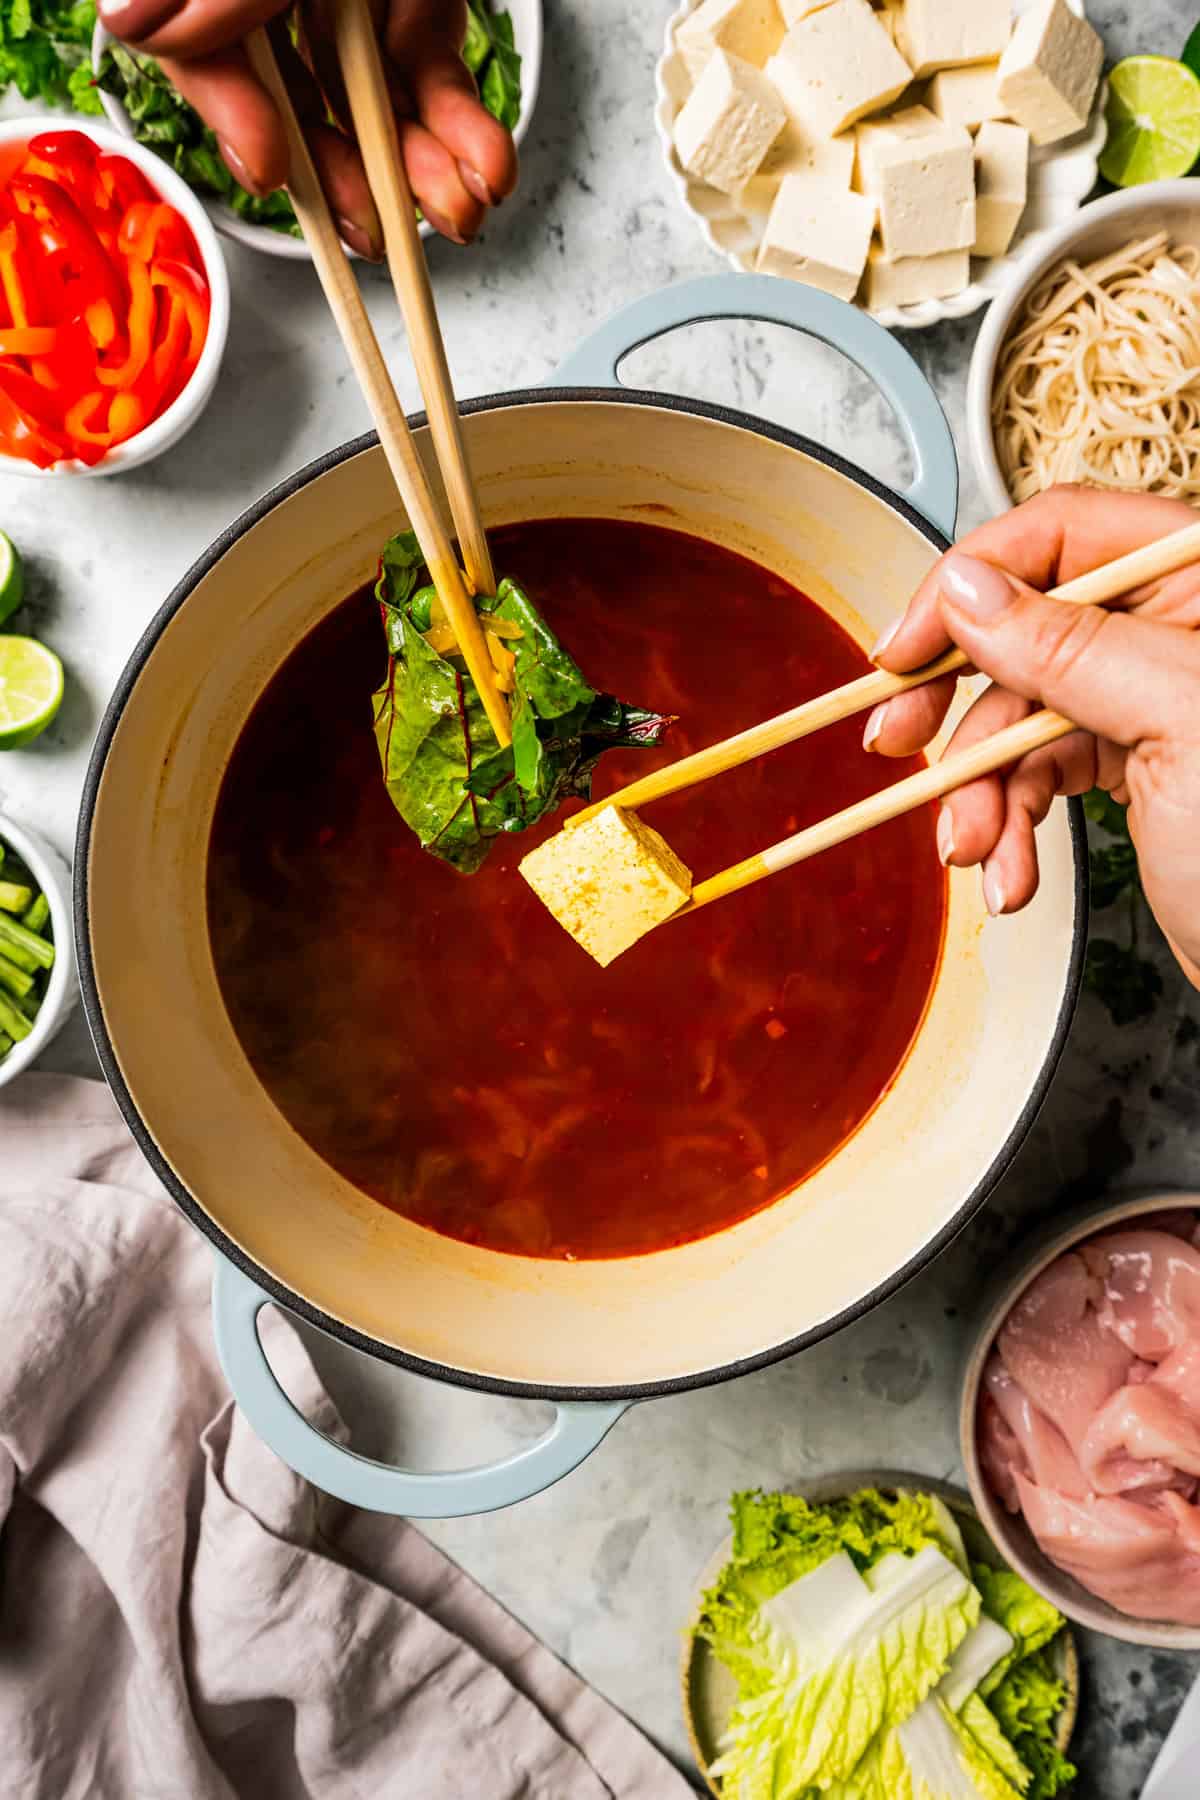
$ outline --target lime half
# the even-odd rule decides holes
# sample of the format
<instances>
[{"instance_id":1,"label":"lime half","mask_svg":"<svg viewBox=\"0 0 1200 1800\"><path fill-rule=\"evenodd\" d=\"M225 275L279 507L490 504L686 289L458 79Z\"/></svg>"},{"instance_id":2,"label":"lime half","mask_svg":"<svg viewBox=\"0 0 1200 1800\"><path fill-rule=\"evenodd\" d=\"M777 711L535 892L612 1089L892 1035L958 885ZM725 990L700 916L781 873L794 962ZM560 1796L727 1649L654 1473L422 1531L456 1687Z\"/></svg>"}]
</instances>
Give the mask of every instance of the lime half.
<instances>
[{"instance_id":1,"label":"lime half","mask_svg":"<svg viewBox=\"0 0 1200 1800\"><path fill-rule=\"evenodd\" d=\"M32 638L0 635L0 751L16 749L35 740L52 721L59 710L64 690L63 666L56 654Z\"/></svg>"},{"instance_id":2,"label":"lime half","mask_svg":"<svg viewBox=\"0 0 1200 1800\"><path fill-rule=\"evenodd\" d=\"M1110 73L1107 108L1108 140L1098 163L1103 176L1115 185L1125 187L1187 175L1200 156L1200 77L1182 62L1160 55L1135 55L1120 61Z\"/></svg>"},{"instance_id":3,"label":"lime half","mask_svg":"<svg viewBox=\"0 0 1200 1800\"><path fill-rule=\"evenodd\" d=\"M6 534L0 531L0 624L14 613L21 604L24 596L24 575L22 561L18 551Z\"/></svg>"}]
</instances>

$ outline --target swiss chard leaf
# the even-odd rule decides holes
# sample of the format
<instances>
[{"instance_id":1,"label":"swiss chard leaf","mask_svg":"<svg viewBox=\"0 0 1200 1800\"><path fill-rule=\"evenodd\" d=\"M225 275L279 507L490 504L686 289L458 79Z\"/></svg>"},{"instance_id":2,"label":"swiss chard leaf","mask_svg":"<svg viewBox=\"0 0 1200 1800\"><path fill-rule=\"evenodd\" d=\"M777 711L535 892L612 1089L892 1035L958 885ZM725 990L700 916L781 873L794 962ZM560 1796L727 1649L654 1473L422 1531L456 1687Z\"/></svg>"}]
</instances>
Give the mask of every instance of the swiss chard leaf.
<instances>
[{"instance_id":1,"label":"swiss chard leaf","mask_svg":"<svg viewBox=\"0 0 1200 1800\"><path fill-rule=\"evenodd\" d=\"M511 17L507 13L485 14L487 28L491 36L492 55L484 68L480 82L480 96L487 110L510 130L516 127L520 113L521 95L521 58L515 47Z\"/></svg>"},{"instance_id":2,"label":"swiss chard leaf","mask_svg":"<svg viewBox=\"0 0 1200 1800\"><path fill-rule=\"evenodd\" d=\"M518 628L521 635L503 640L513 653L512 746L500 747L460 656L441 656L424 638L431 619L424 567L414 535L406 532L390 540L383 553L375 592L383 610L389 655L388 675L374 697L375 729L385 781L394 805L425 847L466 874L480 867L497 835L524 830L571 795L588 796L595 763L606 748L657 744L672 720L595 691L516 582L501 580L496 596L478 601L479 610Z\"/></svg>"}]
</instances>

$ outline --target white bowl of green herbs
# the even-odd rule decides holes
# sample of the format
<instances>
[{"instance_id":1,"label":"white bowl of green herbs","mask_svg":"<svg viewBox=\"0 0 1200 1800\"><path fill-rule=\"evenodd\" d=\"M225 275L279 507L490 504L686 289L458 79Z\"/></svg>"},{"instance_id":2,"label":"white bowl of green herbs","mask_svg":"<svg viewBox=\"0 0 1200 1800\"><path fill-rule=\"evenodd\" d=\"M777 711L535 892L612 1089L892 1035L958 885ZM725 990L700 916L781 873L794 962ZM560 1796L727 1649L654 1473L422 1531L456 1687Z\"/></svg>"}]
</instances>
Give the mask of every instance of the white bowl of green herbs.
<instances>
[{"instance_id":1,"label":"white bowl of green herbs","mask_svg":"<svg viewBox=\"0 0 1200 1800\"><path fill-rule=\"evenodd\" d=\"M72 933L70 872L65 861L49 845L7 816L0 814L0 1015L0 1087L14 1079L38 1057L66 1021L78 996Z\"/></svg>"},{"instance_id":2,"label":"white bowl of green herbs","mask_svg":"<svg viewBox=\"0 0 1200 1800\"><path fill-rule=\"evenodd\" d=\"M150 59L133 55L97 20L91 44L92 87L82 88L78 76L70 86L71 102L99 103L113 128L157 151L199 194L217 230L233 240L273 256L299 260L309 257L285 192L261 198L249 195L235 183L219 154L214 137ZM537 98L543 45L542 0L470 0L468 33L462 55L476 77L485 106L510 129L518 146L527 130ZM421 235L432 235L433 228L422 219Z\"/></svg>"}]
</instances>

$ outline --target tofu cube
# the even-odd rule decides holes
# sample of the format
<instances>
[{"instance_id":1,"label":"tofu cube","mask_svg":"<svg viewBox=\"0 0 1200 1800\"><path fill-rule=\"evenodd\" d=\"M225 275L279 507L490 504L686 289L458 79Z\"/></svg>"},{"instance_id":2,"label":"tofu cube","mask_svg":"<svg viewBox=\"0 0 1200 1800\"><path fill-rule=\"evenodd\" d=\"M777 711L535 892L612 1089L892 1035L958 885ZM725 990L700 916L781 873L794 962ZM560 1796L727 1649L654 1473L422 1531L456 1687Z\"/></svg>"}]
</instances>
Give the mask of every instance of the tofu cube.
<instances>
[{"instance_id":1,"label":"tofu cube","mask_svg":"<svg viewBox=\"0 0 1200 1800\"><path fill-rule=\"evenodd\" d=\"M785 110L765 76L748 61L718 49L711 57L700 79L675 121L675 144L683 167L696 178L729 195L736 194L754 174L770 146L786 122Z\"/></svg>"},{"instance_id":2,"label":"tofu cube","mask_svg":"<svg viewBox=\"0 0 1200 1800\"><path fill-rule=\"evenodd\" d=\"M765 218L770 212L784 177L790 173L814 177L828 188L846 193L850 190L854 158L853 134L846 134L838 138L805 140L791 128L786 128L766 157L758 173L747 183L738 196L738 205L743 212Z\"/></svg>"},{"instance_id":3,"label":"tofu cube","mask_svg":"<svg viewBox=\"0 0 1200 1800\"><path fill-rule=\"evenodd\" d=\"M659 834L641 822L635 813L610 804L577 828L560 831L522 859L519 871L557 921L603 967L684 906L691 894L692 875Z\"/></svg>"},{"instance_id":4,"label":"tofu cube","mask_svg":"<svg viewBox=\"0 0 1200 1800\"><path fill-rule=\"evenodd\" d=\"M1033 6L1020 19L999 65L998 96L1005 114L1026 129L1037 146L1053 143L1085 128L1100 79L1103 56L1103 42L1086 20L1074 14L1064 0L1034 0Z\"/></svg>"},{"instance_id":5,"label":"tofu cube","mask_svg":"<svg viewBox=\"0 0 1200 1800\"><path fill-rule=\"evenodd\" d=\"M876 16L879 22L898 49L900 48L899 37L899 21L901 10L901 0L895 0L895 4L890 4L876 11Z\"/></svg>"},{"instance_id":6,"label":"tofu cube","mask_svg":"<svg viewBox=\"0 0 1200 1800\"><path fill-rule=\"evenodd\" d=\"M833 137L861 118L895 100L911 82L911 72L866 0L834 0L791 25L765 70L792 118L816 137Z\"/></svg>"},{"instance_id":7,"label":"tofu cube","mask_svg":"<svg viewBox=\"0 0 1200 1800\"><path fill-rule=\"evenodd\" d=\"M675 43L693 83L698 81L714 51L721 49L761 68L780 43L785 27L776 0L702 0L701 4L676 28Z\"/></svg>"},{"instance_id":8,"label":"tofu cube","mask_svg":"<svg viewBox=\"0 0 1200 1800\"><path fill-rule=\"evenodd\" d=\"M947 251L970 249L976 238L974 153L970 134L962 127L945 125L924 107L914 106L882 121L862 124L857 133L857 185L877 202L884 254L891 259L935 256Z\"/></svg>"},{"instance_id":9,"label":"tofu cube","mask_svg":"<svg viewBox=\"0 0 1200 1800\"><path fill-rule=\"evenodd\" d=\"M966 250L951 250L932 256L888 259L877 243L870 249L862 298L869 311L877 311L886 307L910 305L959 293L970 284L970 253Z\"/></svg>"},{"instance_id":10,"label":"tofu cube","mask_svg":"<svg viewBox=\"0 0 1200 1800\"><path fill-rule=\"evenodd\" d=\"M903 0L897 42L917 77L924 77L944 68L999 58L1008 44L1012 25L1010 0Z\"/></svg>"},{"instance_id":11,"label":"tofu cube","mask_svg":"<svg viewBox=\"0 0 1200 1800\"><path fill-rule=\"evenodd\" d=\"M1002 111L997 94L998 62L959 67L938 71L929 82L926 97L928 106L942 122L974 130L987 120L999 117Z\"/></svg>"},{"instance_id":12,"label":"tofu cube","mask_svg":"<svg viewBox=\"0 0 1200 1800\"><path fill-rule=\"evenodd\" d=\"M976 235L974 254L982 257L999 256L1007 252L1026 206L1030 141L1028 132L1021 126L999 121L986 121L975 138L976 184Z\"/></svg>"},{"instance_id":13,"label":"tofu cube","mask_svg":"<svg viewBox=\"0 0 1200 1800\"><path fill-rule=\"evenodd\" d=\"M800 21L815 12L830 4L832 0L779 0L779 6L786 28Z\"/></svg>"},{"instance_id":14,"label":"tofu cube","mask_svg":"<svg viewBox=\"0 0 1200 1800\"><path fill-rule=\"evenodd\" d=\"M756 264L759 271L796 280L849 300L853 299L865 267L875 220L875 204L864 196L836 189L809 174L790 174L784 177L767 221Z\"/></svg>"}]
</instances>

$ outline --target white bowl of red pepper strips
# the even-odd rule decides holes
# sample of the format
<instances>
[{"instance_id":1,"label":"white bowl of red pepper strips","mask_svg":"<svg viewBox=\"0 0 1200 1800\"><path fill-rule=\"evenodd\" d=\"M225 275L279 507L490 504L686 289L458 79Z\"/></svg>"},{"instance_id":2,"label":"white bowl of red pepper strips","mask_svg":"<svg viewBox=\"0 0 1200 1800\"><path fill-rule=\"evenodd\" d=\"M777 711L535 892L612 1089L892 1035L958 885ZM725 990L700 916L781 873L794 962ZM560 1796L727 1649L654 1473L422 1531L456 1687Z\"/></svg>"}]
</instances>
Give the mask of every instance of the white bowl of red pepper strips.
<instances>
[{"instance_id":1,"label":"white bowl of red pepper strips","mask_svg":"<svg viewBox=\"0 0 1200 1800\"><path fill-rule=\"evenodd\" d=\"M0 472L54 477L111 474L145 463L177 441L193 425L212 393L225 345L229 316L229 282L216 236L203 207L182 181L151 152L102 127L19 117L0 124Z\"/></svg>"},{"instance_id":2,"label":"white bowl of red pepper strips","mask_svg":"<svg viewBox=\"0 0 1200 1800\"><path fill-rule=\"evenodd\" d=\"M47 843L0 813L0 995L0 1088L34 1062L65 1022L78 998L71 924L71 877L66 863Z\"/></svg>"}]
</instances>

